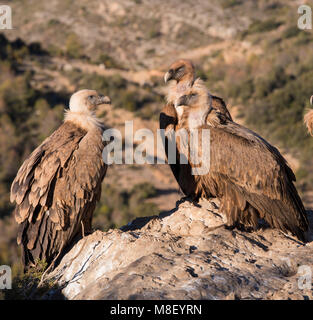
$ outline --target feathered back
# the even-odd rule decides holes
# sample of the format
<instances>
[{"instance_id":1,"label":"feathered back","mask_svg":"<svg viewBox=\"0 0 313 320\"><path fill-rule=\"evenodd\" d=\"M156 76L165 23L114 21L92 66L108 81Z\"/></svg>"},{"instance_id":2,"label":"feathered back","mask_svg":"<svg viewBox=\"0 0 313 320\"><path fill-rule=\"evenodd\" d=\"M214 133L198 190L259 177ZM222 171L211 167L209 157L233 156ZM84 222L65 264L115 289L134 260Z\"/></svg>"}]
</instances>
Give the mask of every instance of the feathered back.
<instances>
[{"instance_id":1,"label":"feathered back","mask_svg":"<svg viewBox=\"0 0 313 320\"><path fill-rule=\"evenodd\" d=\"M201 159L203 168L209 161L210 167L208 173L196 175L194 187L188 195L195 199L202 197L219 197L221 204L220 210L226 214L228 226L244 226L248 228L257 228L259 218L263 219L272 227L278 228L285 232L290 231L300 239L304 241L308 225L305 209L294 185L295 177L285 160L276 148L272 146L256 133L232 121L228 117L223 103L217 100L218 104L214 105L213 101L203 99L207 97L212 98L201 81L195 81L193 87L187 92L187 96L181 98L178 106L183 106L185 111L179 119L176 128L190 129L192 124L196 123L199 129L210 129L210 157ZM183 186L189 186L190 176L179 170L179 184ZM199 154L204 154L203 149L209 146L200 142ZM204 110L210 111L207 118L202 117ZM188 158L190 166L196 168L191 158ZM176 148L181 149L179 143Z\"/></svg>"},{"instance_id":2,"label":"feathered back","mask_svg":"<svg viewBox=\"0 0 313 320\"><path fill-rule=\"evenodd\" d=\"M44 259L49 265L75 237L81 233L83 223L84 232L90 232L92 215L101 193L101 183L104 177L107 167L104 163L102 157L103 144L101 129L95 128L88 132L78 127L72 121L66 121L49 137L25 160L11 186L11 201L16 202L15 219L20 226L17 240L22 246L22 257L25 269L36 264L37 259Z\"/></svg>"}]
</instances>

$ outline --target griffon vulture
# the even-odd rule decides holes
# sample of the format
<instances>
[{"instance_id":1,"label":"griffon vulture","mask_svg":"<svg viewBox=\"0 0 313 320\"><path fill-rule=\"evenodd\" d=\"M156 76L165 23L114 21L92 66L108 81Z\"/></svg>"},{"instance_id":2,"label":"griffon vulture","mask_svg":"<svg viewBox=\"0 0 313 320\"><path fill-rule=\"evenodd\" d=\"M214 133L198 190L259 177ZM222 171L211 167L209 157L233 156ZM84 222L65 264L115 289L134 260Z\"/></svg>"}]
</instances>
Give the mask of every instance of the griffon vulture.
<instances>
[{"instance_id":1,"label":"griffon vulture","mask_svg":"<svg viewBox=\"0 0 313 320\"><path fill-rule=\"evenodd\" d=\"M307 126L308 131L312 136L313 134L313 110L311 110L307 112L304 117L304 121L306 126ZM313 94L310 99L310 104L313 105Z\"/></svg>"},{"instance_id":2,"label":"griffon vulture","mask_svg":"<svg viewBox=\"0 0 313 320\"><path fill-rule=\"evenodd\" d=\"M308 228L308 224L305 209L293 183L295 176L278 150L254 132L230 120L211 106L205 86L201 80L196 80L190 91L178 99L177 106L182 108L182 115L178 121L178 128L185 128L189 133L191 128L200 130L205 129L210 129L210 166L208 174L194 176L194 189L189 189L189 196L195 199L214 196L220 199L221 205L220 209L227 215L227 226L242 226L254 229L258 226L258 218L266 221L270 227L278 228L285 232L290 231L301 240L305 241L305 232ZM187 178L180 174L179 179L183 181ZM200 154L202 144L200 140ZM190 166L194 166L190 161Z\"/></svg>"},{"instance_id":3,"label":"griffon vulture","mask_svg":"<svg viewBox=\"0 0 313 320\"><path fill-rule=\"evenodd\" d=\"M104 146L102 141L103 125L94 115L98 105L110 103L110 99L92 90L81 90L72 95L69 105L69 109L65 113L64 123L38 147L30 155L24 162L18 172L11 186L11 202L16 202L15 218L19 226L17 242L22 246L22 256L25 270L35 265L38 260L45 260L48 265L52 265L65 247L77 236L91 231L91 221L94 210L101 193L101 183L105 175L107 167L102 158L102 153Z\"/></svg>"},{"instance_id":4,"label":"griffon vulture","mask_svg":"<svg viewBox=\"0 0 313 320\"><path fill-rule=\"evenodd\" d=\"M162 110L160 114L160 129L164 129L166 133L168 133L176 128L177 126L181 108L177 107L177 100L189 90L193 85L195 81L195 69L193 64L190 60L180 59L172 64L164 77L165 84L169 82L169 88L167 98L167 103ZM194 179L194 177L191 173L191 167L187 164L180 164L180 154L178 150L176 150L176 163L168 163L181 190L185 195L189 195L191 191L195 189L196 185ZM214 109L218 110L221 115L230 120L233 120L224 102L221 98L212 95L208 93L208 96ZM168 156L168 150L169 140L172 137L165 135L164 147L167 158ZM188 177L188 183L179 179L181 175Z\"/></svg>"}]
</instances>

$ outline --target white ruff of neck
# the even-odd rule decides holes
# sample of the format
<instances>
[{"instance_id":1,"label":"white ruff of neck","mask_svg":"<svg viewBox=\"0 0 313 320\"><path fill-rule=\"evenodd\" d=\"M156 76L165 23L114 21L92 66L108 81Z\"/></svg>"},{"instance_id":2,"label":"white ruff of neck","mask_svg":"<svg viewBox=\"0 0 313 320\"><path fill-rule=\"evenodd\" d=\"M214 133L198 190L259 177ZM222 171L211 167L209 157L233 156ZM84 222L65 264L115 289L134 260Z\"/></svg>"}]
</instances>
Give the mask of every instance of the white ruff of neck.
<instances>
[{"instance_id":1,"label":"white ruff of neck","mask_svg":"<svg viewBox=\"0 0 313 320\"><path fill-rule=\"evenodd\" d=\"M188 89L190 89L191 85L191 84L187 82L179 83L178 84L173 81L169 84L168 89L168 93L166 97L168 103L173 103L175 107L176 107L178 99L183 95L185 94Z\"/></svg>"},{"instance_id":2,"label":"white ruff of neck","mask_svg":"<svg viewBox=\"0 0 313 320\"><path fill-rule=\"evenodd\" d=\"M65 110L64 122L69 121L73 122L75 124L81 128L87 131L89 131L97 128L101 130L102 130L103 126L102 122L98 119L94 113L90 112L81 112L77 111Z\"/></svg>"},{"instance_id":3,"label":"white ruff of neck","mask_svg":"<svg viewBox=\"0 0 313 320\"><path fill-rule=\"evenodd\" d=\"M206 124L206 119L208 114L207 111L209 111L205 108L202 108L194 112L190 112L188 118L188 123L189 129L196 129Z\"/></svg>"}]
</instances>

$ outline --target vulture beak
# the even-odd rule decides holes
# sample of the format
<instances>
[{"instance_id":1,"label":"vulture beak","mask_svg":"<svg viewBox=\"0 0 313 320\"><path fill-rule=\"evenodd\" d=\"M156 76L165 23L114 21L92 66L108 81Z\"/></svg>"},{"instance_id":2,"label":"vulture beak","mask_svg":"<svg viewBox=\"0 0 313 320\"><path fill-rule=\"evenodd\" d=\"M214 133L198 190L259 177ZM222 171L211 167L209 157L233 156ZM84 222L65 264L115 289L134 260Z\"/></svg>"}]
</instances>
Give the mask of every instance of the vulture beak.
<instances>
[{"instance_id":1,"label":"vulture beak","mask_svg":"<svg viewBox=\"0 0 313 320\"><path fill-rule=\"evenodd\" d=\"M169 81L174 79L174 73L172 69L171 69L165 74L164 79L165 83L167 83Z\"/></svg>"},{"instance_id":2,"label":"vulture beak","mask_svg":"<svg viewBox=\"0 0 313 320\"><path fill-rule=\"evenodd\" d=\"M98 103L97 103L98 105L105 104L111 104L111 99L107 96L99 95L98 98Z\"/></svg>"},{"instance_id":3,"label":"vulture beak","mask_svg":"<svg viewBox=\"0 0 313 320\"><path fill-rule=\"evenodd\" d=\"M313 94L310 99L310 104L313 105Z\"/></svg>"}]
</instances>

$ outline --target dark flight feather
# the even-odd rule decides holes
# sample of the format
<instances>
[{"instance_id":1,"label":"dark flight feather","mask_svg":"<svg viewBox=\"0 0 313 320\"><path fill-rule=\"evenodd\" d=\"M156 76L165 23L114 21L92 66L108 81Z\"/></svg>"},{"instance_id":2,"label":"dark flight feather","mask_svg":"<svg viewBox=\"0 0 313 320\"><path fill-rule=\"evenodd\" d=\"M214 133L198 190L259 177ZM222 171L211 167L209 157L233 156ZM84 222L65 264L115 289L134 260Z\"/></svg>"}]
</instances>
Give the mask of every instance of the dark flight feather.
<instances>
[{"instance_id":1,"label":"dark flight feather","mask_svg":"<svg viewBox=\"0 0 313 320\"><path fill-rule=\"evenodd\" d=\"M92 214L101 192L101 183L105 175L107 167L104 163L102 157L103 144L102 139L102 132L98 127L88 131L82 129L70 121L66 121L49 137L25 160L12 184L11 191L11 201L17 203L15 210L15 219L20 224L17 242L23 246L23 261L26 268L35 264L37 259L45 259L49 265L58 254L77 236L81 234L82 220L85 232L90 232Z\"/></svg>"},{"instance_id":2,"label":"dark flight feather","mask_svg":"<svg viewBox=\"0 0 313 320\"><path fill-rule=\"evenodd\" d=\"M308 224L305 209L294 185L295 178L294 174L278 150L261 137L252 131L232 121L231 117L223 100L215 99L215 105L211 113L211 120L207 120L207 124L199 129L210 129L210 172L204 175L195 176L191 175L191 170L194 165L189 161L188 165L172 164L171 168L177 181L185 195L194 199L216 197L222 202L220 210L226 213L229 226L242 226L255 229L258 225L258 219L262 218L272 227L278 228L285 232L290 231L301 240L305 241L305 232L308 228ZM166 105L163 109L160 116L160 129L172 128L176 130L182 128L188 129L188 114L184 114L179 122L173 105ZM177 142L177 156L181 148Z\"/></svg>"}]
</instances>

